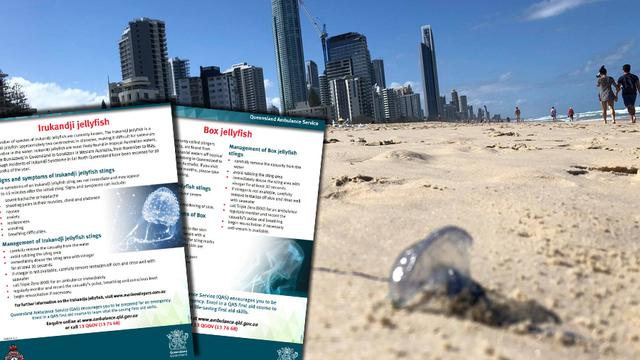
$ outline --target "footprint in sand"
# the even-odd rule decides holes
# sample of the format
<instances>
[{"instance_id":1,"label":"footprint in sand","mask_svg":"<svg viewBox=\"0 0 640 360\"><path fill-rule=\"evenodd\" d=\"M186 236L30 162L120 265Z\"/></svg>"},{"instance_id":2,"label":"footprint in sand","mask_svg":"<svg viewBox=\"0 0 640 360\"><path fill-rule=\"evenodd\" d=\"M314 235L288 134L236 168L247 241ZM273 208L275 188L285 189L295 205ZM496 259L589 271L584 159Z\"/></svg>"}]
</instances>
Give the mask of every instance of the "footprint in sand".
<instances>
[{"instance_id":1,"label":"footprint in sand","mask_svg":"<svg viewBox=\"0 0 640 360\"><path fill-rule=\"evenodd\" d=\"M608 172L617 175L635 175L639 174L639 169L635 167L615 166L611 166L591 167L575 165L566 171L572 175L582 175L586 174L590 171Z\"/></svg>"},{"instance_id":2,"label":"footprint in sand","mask_svg":"<svg viewBox=\"0 0 640 360\"><path fill-rule=\"evenodd\" d=\"M493 131L488 134L490 137L494 137L511 136L517 137L521 136L517 133L512 131L505 132L499 131Z\"/></svg>"},{"instance_id":3,"label":"footprint in sand","mask_svg":"<svg viewBox=\"0 0 640 360\"><path fill-rule=\"evenodd\" d=\"M539 150L541 149L537 147L532 145L528 145L524 143L516 143L516 144L509 146L508 145L496 144L486 145L485 148L490 149L509 149L517 151L522 149L525 150Z\"/></svg>"},{"instance_id":4,"label":"footprint in sand","mask_svg":"<svg viewBox=\"0 0 640 360\"><path fill-rule=\"evenodd\" d=\"M345 197L348 193L352 194L354 193L367 192L371 189L371 185L375 186L380 185L384 186L389 185L401 185L405 183L405 179L393 179L382 177L374 177L366 175L359 175L353 176L343 176L333 179L334 182L333 191L323 195L323 198L330 199L340 199ZM346 186L351 184L355 185L356 187ZM365 189L361 186L366 184Z\"/></svg>"},{"instance_id":5,"label":"footprint in sand","mask_svg":"<svg viewBox=\"0 0 640 360\"><path fill-rule=\"evenodd\" d=\"M378 146L393 145L401 143L391 139L389 140L377 141L371 142L367 142L363 145L368 146Z\"/></svg>"},{"instance_id":6,"label":"footprint in sand","mask_svg":"<svg viewBox=\"0 0 640 360\"><path fill-rule=\"evenodd\" d=\"M394 150L392 151L388 151L378 155L372 158L372 160L384 161L385 160L415 161L425 161L429 160L430 156L426 154L407 150Z\"/></svg>"}]
</instances>

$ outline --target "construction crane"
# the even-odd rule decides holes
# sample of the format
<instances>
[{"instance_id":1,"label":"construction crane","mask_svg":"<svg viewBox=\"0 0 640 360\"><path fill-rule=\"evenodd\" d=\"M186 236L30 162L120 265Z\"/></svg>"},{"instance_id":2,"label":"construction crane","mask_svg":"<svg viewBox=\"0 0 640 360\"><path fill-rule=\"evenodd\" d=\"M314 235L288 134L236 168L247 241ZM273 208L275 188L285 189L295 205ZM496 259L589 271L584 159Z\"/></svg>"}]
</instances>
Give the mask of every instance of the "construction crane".
<instances>
[{"instance_id":1,"label":"construction crane","mask_svg":"<svg viewBox=\"0 0 640 360\"><path fill-rule=\"evenodd\" d=\"M308 18L312 23L315 27L320 37L323 51L324 63L326 65L328 61L328 57L327 50L326 40L328 36L326 29L326 24L322 24L320 27L320 20L312 15L308 8L306 6L303 0L297 0Z\"/></svg>"}]
</instances>

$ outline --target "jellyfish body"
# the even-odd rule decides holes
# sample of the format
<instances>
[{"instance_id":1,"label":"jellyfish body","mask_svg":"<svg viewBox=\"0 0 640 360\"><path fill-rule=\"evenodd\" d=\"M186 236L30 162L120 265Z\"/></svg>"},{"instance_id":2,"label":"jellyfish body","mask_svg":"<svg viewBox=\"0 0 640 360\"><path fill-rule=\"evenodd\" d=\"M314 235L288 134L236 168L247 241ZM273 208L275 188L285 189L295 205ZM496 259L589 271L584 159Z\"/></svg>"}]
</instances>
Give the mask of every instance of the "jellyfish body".
<instances>
[{"instance_id":1,"label":"jellyfish body","mask_svg":"<svg viewBox=\"0 0 640 360\"><path fill-rule=\"evenodd\" d=\"M155 243L172 239L175 235L178 221L180 217L180 209L177 197L172 191L165 187L161 187L149 194L144 203L142 209L142 216L127 236L127 243Z\"/></svg>"},{"instance_id":2,"label":"jellyfish body","mask_svg":"<svg viewBox=\"0 0 640 360\"><path fill-rule=\"evenodd\" d=\"M451 296L456 294L473 282L469 274L469 249L472 244L472 237L464 230L454 226L448 226L435 231L422 240L405 249L398 257L392 267L389 282L389 295L394 306L399 307L405 306L416 294L423 292L441 293Z\"/></svg>"},{"instance_id":3,"label":"jellyfish body","mask_svg":"<svg viewBox=\"0 0 640 360\"><path fill-rule=\"evenodd\" d=\"M293 240L288 240L279 241L278 244L266 251L257 271L253 275L244 290L258 293L271 294L281 294L286 291L295 289L298 279L298 275L304 260L304 253L300 246Z\"/></svg>"}]
</instances>

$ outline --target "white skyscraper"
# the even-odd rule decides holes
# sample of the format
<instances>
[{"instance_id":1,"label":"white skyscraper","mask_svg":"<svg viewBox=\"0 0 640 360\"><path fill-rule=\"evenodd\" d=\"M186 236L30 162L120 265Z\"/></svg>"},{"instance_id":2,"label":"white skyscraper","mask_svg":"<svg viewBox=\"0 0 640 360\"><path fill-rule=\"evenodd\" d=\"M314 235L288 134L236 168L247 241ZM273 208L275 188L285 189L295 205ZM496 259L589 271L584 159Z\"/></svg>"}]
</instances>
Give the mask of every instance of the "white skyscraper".
<instances>
[{"instance_id":1,"label":"white skyscraper","mask_svg":"<svg viewBox=\"0 0 640 360\"><path fill-rule=\"evenodd\" d=\"M246 63L234 64L230 69L225 72L234 76L240 110L251 112L259 112L263 113L267 112L266 96L265 92L264 83L263 69L259 67L253 66Z\"/></svg>"}]
</instances>

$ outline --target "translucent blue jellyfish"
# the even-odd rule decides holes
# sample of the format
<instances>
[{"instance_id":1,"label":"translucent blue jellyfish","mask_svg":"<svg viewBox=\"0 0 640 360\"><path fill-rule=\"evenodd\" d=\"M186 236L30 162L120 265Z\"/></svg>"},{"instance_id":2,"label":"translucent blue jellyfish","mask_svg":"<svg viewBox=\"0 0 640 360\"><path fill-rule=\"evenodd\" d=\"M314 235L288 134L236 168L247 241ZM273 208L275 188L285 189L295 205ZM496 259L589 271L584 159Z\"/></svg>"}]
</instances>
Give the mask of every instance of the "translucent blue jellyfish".
<instances>
[{"instance_id":1,"label":"translucent blue jellyfish","mask_svg":"<svg viewBox=\"0 0 640 360\"><path fill-rule=\"evenodd\" d=\"M127 242L147 244L170 240L175 236L178 221L180 217L180 209L177 197L172 191L165 187L162 187L149 194L144 203L142 209L142 216L127 236Z\"/></svg>"},{"instance_id":2,"label":"translucent blue jellyfish","mask_svg":"<svg viewBox=\"0 0 640 360\"><path fill-rule=\"evenodd\" d=\"M246 291L268 294L282 294L287 291L295 290L298 279L298 275L304 260L304 253L301 247L293 240L282 240L272 247L264 254L265 258L256 274L255 272L246 287Z\"/></svg>"},{"instance_id":3,"label":"translucent blue jellyfish","mask_svg":"<svg viewBox=\"0 0 640 360\"><path fill-rule=\"evenodd\" d=\"M389 282L389 295L394 307L403 307L415 296L419 293L442 294L449 296L454 296L460 293L464 288L472 288L475 283L469 276L469 249L472 244L472 238L465 230L452 226L439 229L433 232L424 239L412 245L401 253L392 266Z\"/></svg>"}]
</instances>

